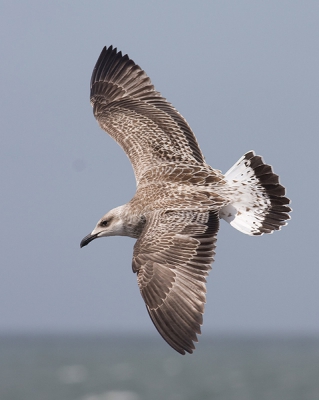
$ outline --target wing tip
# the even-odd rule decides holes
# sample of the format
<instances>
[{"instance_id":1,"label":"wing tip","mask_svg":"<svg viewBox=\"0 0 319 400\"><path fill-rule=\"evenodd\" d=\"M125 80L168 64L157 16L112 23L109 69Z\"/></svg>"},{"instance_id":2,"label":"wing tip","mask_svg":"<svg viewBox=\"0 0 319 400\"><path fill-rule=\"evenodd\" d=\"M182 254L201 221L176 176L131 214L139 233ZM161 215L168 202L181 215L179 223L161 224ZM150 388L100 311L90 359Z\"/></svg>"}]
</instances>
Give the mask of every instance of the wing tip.
<instances>
[{"instance_id":1,"label":"wing tip","mask_svg":"<svg viewBox=\"0 0 319 400\"><path fill-rule=\"evenodd\" d=\"M155 310L150 310L146 304L146 308L151 319L155 327L159 333L166 342L168 344L177 352L182 355L185 355L187 351L187 353L192 354L195 349L194 341L196 344L198 341L197 335L195 333L195 338L193 338L186 343L185 338L184 339L178 335L174 335L169 333L169 332L164 330L161 325L161 317L157 314Z\"/></svg>"}]
</instances>

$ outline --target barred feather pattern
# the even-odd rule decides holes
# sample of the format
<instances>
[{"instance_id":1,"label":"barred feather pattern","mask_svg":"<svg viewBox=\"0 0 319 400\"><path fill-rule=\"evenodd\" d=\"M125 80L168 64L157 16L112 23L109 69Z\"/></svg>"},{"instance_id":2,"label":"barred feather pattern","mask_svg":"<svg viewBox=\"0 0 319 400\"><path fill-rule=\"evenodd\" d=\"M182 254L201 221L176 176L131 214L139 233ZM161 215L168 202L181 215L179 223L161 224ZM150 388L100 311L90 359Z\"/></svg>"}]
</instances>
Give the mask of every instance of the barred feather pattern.
<instances>
[{"instance_id":1,"label":"barred feather pattern","mask_svg":"<svg viewBox=\"0 0 319 400\"><path fill-rule=\"evenodd\" d=\"M110 211L99 220L94 230L81 241L81 248L96 238L116 235L129 236L137 239L134 247L132 269L136 274L140 291L150 317L158 331L170 346L181 354L193 353L203 319L204 307L206 299L206 279L214 259L219 220L223 219L240 231L249 235L260 235L278 230L288 222L290 209L284 188L270 166L252 151L248 152L224 175L206 163L195 136L185 119L154 87L146 73L128 57L111 46L103 49L93 70L90 87L90 98L94 114L99 124L123 149L132 164L138 189L131 201Z\"/></svg>"}]
</instances>

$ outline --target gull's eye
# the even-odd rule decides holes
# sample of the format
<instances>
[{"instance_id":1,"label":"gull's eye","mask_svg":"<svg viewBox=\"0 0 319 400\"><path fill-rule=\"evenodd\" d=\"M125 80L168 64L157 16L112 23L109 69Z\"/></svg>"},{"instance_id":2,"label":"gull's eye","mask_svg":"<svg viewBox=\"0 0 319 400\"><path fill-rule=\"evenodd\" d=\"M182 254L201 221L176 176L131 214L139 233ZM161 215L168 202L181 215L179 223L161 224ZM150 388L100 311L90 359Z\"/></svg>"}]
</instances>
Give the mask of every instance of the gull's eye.
<instances>
[{"instance_id":1,"label":"gull's eye","mask_svg":"<svg viewBox=\"0 0 319 400\"><path fill-rule=\"evenodd\" d=\"M104 227L108 225L108 221L107 220L103 220L102 222L101 220L100 226Z\"/></svg>"}]
</instances>

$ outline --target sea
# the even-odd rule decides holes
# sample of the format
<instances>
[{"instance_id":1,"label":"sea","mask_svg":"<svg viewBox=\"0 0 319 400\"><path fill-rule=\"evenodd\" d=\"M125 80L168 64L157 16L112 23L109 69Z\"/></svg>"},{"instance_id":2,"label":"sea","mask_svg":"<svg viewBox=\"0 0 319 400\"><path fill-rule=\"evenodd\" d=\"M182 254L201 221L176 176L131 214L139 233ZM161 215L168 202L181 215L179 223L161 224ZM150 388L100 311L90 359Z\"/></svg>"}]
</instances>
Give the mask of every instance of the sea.
<instances>
[{"instance_id":1,"label":"sea","mask_svg":"<svg viewBox=\"0 0 319 400\"><path fill-rule=\"evenodd\" d=\"M160 336L116 335L11 335L0 335L0 400L174 400L319 400L319 337L255 336L218 335L207 337L201 336L194 354L179 355L164 342Z\"/></svg>"}]
</instances>

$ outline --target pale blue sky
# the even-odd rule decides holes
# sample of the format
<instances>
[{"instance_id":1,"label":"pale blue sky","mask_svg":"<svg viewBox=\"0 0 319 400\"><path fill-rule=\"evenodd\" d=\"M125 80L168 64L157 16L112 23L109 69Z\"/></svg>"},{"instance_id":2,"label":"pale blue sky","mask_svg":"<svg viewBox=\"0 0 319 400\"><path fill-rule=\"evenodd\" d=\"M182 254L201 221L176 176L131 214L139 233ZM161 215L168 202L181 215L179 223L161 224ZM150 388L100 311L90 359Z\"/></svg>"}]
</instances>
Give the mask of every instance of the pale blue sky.
<instances>
[{"instance_id":1,"label":"pale blue sky","mask_svg":"<svg viewBox=\"0 0 319 400\"><path fill-rule=\"evenodd\" d=\"M125 154L96 124L89 101L89 83L92 70L103 46L112 44L127 54L148 73L156 87L185 117L193 129L208 162L214 167L226 172L244 152L253 149L272 165L286 187L294 210L291 222L281 231L269 236L249 238L222 222L218 238L216 260L208 280L208 292L203 332L319 333L318 205L319 89L319 3L315 1L160 1L13 1L0 1L0 45L1 135L0 158L1 190L0 205L1 231L0 332L116 332L121 331L156 332L148 316L131 267L133 239L117 237L97 240L80 250L79 241L92 230L97 220L110 209L126 202L133 196L135 188L134 176Z\"/></svg>"}]
</instances>

